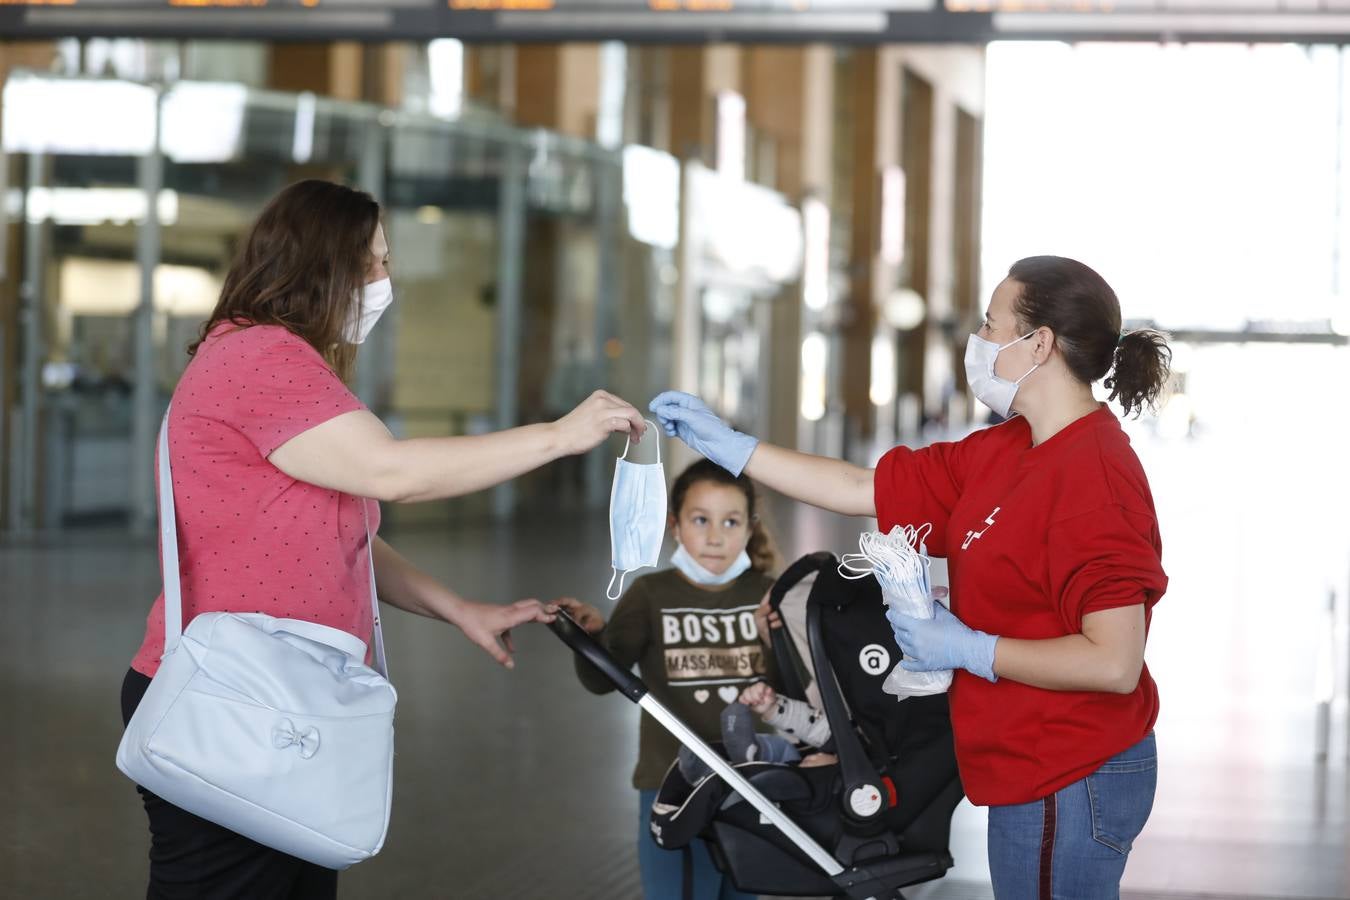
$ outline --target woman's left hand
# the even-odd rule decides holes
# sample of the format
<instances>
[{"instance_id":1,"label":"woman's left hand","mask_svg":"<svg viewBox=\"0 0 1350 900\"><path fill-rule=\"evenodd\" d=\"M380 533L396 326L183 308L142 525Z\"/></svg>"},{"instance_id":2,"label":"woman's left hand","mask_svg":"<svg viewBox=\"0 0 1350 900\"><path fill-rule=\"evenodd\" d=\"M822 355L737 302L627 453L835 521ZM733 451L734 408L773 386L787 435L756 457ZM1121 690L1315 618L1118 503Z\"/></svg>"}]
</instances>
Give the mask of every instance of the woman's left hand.
<instances>
[{"instance_id":1,"label":"woman's left hand","mask_svg":"<svg viewBox=\"0 0 1350 900\"><path fill-rule=\"evenodd\" d=\"M940 603L935 603L933 619L919 619L888 609L886 616L892 627L895 638L905 657L900 664L902 669L913 672L941 671L961 668L992 682L997 681L994 668L996 636L969 628Z\"/></svg>"},{"instance_id":2,"label":"woman's left hand","mask_svg":"<svg viewBox=\"0 0 1350 900\"><path fill-rule=\"evenodd\" d=\"M552 604L546 605L537 600L527 599L506 606L462 600L457 606L450 622L460 628L469 640L480 647L508 670L514 668L513 654L515 650L511 637L511 629L529 622L552 623L558 608Z\"/></svg>"}]
</instances>

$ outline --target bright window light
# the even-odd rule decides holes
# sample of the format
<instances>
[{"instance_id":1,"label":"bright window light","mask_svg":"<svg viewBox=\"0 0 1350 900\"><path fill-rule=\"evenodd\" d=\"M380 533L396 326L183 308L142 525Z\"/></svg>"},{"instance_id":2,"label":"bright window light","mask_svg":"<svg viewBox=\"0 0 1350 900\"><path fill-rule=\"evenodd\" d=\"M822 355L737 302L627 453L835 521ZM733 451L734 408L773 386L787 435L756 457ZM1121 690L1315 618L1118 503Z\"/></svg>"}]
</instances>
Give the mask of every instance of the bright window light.
<instances>
[{"instance_id":1,"label":"bright window light","mask_svg":"<svg viewBox=\"0 0 1350 900\"><path fill-rule=\"evenodd\" d=\"M1337 144L1350 150L1350 116L1337 140L1338 48L1288 45L1190 45L1018 43L992 43L986 68L984 298L1019 257L1047 253L1074 257L1097 269L1116 290L1126 318L1150 318L1172 327L1240 328L1250 319L1314 321L1330 319L1336 294L1349 293L1334 260L1350 261L1350 167L1337 177Z\"/></svg>"},{"instance_id":2,"label":"bright window light","mask_svg":"<svg viewBox=\"0 0 1350 900\"><path fill-rule=\"evenodd\" d=\"M161 128L161 148L170 161L181 163L201 163L224 162L234 159L239 151L247 102L247 89L241 84L197 82L178 82L164 95ZM312 148L312 128L309 136Z\"/></svg>"},{"instance_id":3,"label":"bright window light","mask_svg":"<svg viewBox=\"0 0 1350 900\"><path fill-rule=\"evenodd\" d=\"M449 118L457 118L461 115L464 98L464 46L462 41L455 39L437 39L429 42L427 49L430 83L429 110L433 115Z\"/></svg>"},{"instance_id":4,"label":"bright window light","mask_svg":"<svg viewBox=\"0 0 1350 900\"><path fill-rule=\"evenodd\" d=\"M871 375L869 397L874 406L883 407L893 403L896 395L896 364L895 339L888 331L874 335L871 350Z\"/></svg>"},{"instance_id":5,"label":"bright window light","mask_svg":"<svg viewBox=\"0 0 1350 900\"><path fill-rule=\"evenodd\" d=\"M808 421L820 421L825 413L826 378L828 349L826 337L821 332L811 332L803 341L801 348L801 362L800 409L802 417Z\"/></svg>"},{"instance_id":6,"label":"bright window light","mask_svg":"<svg viewBox=\"0 0 1350 900\"><path fill-rule=\"evenodd\" d=\"M623 141L624 108L627 79L627 51L623 42L609 41L600 45L601 72L599 105L596 127L596 140L601 146L611 149L619 147Z\"/></svg>"},{"instance_id":7,"label":"bright window light","mask_svg":"<svg viewBox=\"0 0 1350 900\"><path fill-rule=\"evenodd\" d=\"M623 149L623 189L630 233L638 241L666 249L674 248L679 240L680 188L681 171L679 162L668 153L636 145L630 145Z\"/></svg>"},{"instance_id":8,"label":"bright window light","mask_svg":"<svg viewBox=\"0 0 1350 900\"><path fill-rule=\"evenodd\" d=\"M829 266L830 214L828 205L818 198L810 197L802 201L803 239L803 302L809 310L821 311L827 306L829 299Z\"/></svg>"},{"instance_id":9,"label":"bright window light","mask_svg":"<svg viewBox=\"0 0 1350 900\"><path fill-rule=\"evenodd\" d=\"M36 223L48 221L58 225L96 225L103 224L122 225L139 224L145 220L147 208L145 191L135 188L55 188L37 187L29 191L26 211L23 204L23 192L17 189L11 190L6 197L7 211L12 218L24 214L28 221ZM157 203L158 218L162 226L176 225L179 215L179 195L175 190L165 189L160 191Z\"/></svg>"},{"instance_id":10,"label":"bright window light","mask_svg":"<svg viewBox=\"0 0 1350 900\"><path fill-rule=\"evenodd\" d=\"M314 93L302 92L297 96L292 149L292 158L298 165L309 162L313 153L316 110L316 99Z\"/></svg>"},{"instance_id":11,"label":"bright window light","mask_svg":"<svg viewBox=\"0 0 1350 900\"><path fill-rule=\"evenodd\" d=\"M156 96L154 90L144 85L108 80L58 79L16 74L5 83L3 94L3 123L1 127L5 152L105 156L140 156L150 152L154 142Z\"/></svg>"}]
</instances>

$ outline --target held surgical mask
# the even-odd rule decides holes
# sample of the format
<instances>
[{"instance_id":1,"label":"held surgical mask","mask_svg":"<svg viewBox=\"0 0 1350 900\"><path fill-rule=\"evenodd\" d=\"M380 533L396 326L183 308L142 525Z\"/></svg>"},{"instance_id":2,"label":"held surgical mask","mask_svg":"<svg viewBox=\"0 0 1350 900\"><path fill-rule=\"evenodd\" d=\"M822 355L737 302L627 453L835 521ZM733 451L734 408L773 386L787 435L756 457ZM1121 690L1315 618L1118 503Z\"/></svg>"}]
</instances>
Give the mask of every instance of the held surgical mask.
<instances>
[{"instance_id":1,"label":"held surgical mask","mask_svg":"<svg viewBox=\"0 0 1350 900\"><path fill-rule=\"evenodd\" d=\"M610 502L610 524L613 572L607 593L608 599L615 600L622 594L624 577L635 569L658 566L667 520L667 496L664 470L660 458L659 428L649 421L647 434L655 447L656 462L644 464L630 461L626 458L631 449L637 449L630 439L623 454L617 461Z\"/></svg>"},{"instance_id":2,"label":"held surgical mask","mask_svg":"<svg viewBox=\"0 0 1350 900\"><path fill-rule=\"evenodd\" d=\"M747 551L742 550L725 572L718 574L714 573L699 563L681 543L671 558L672 565L694 583L703 586L718 586L727 584L735 580L752 566Z\"/></svg>"},{"instance_id":3,"label":"held surgical mask","mask_svg":"<svg viewBox=\"0 0 1350 900\"><path fill-rule=\"evenodd\" d=\"M393 302L392 283L387 277L365 285L362 290L359 305L352 308L344 333L345 338L349 343L359 344L363 343L382 314Z\"/></svg>"},{"instance_id":4,"label":"held surgical mask","mask_svg":"<svg viewBox=\"0 0 1350 900\"><path fill-rule=\"evenodd\" d=\"M994 374L996 358L1000 351L1032 336L1034 331L1003 345L998 345L975 334L970 335L967 345L964 362L967 379L976 397L1000 416L1006 418L1010 415L1012 403L1019 385L1038 368L1038 363L1016 381L1009 381Z\"/></svg>"}]
</instances>

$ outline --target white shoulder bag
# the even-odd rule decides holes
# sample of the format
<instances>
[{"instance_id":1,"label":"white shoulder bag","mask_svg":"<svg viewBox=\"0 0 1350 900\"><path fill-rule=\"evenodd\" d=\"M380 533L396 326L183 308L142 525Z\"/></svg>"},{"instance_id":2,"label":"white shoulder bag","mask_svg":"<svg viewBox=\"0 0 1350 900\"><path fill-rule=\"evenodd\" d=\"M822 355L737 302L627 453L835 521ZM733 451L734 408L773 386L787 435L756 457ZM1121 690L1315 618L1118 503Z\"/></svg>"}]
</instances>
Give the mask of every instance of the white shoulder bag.
<instances>
[{"instance_id":1,"label":"white shoulder bag","mask_svg":"<svg viewBox=\"0 0 1350 900\"><path fill-rule=\"evenodd\" d=\"M118 768L137 783L171 803L262 844L328 868L344 869L379 852L388 828L392 791L394 689L387 674L372 558L370 569L376 669L364 665L367 644L346 632L320 624L253 613L206 612L194 617L184 632L167 414L159 434L159 495L166 648L160 666L123 735L116 758Z\"/></svg>"}]
</instances>

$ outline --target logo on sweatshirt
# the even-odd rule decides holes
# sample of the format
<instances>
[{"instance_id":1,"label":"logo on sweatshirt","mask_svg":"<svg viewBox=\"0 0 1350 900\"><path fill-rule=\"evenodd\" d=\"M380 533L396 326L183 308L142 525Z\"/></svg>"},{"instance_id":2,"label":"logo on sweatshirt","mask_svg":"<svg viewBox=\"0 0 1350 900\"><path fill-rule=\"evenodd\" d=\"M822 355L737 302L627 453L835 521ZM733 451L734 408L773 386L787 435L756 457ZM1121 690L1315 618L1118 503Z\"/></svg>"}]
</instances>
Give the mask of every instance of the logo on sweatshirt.
<instances>
[{"instance_id":1,"label":"logo on sweatshirt","mask_svg":"<svg viewBox=\"0 0 1350 900\"><path fill-rule=\"evenodd\" d=\"M878 676L886 673L890 667L890 656L886 648L879 644L870 644L862 648L859 655L859 664L865 673L872 676Z\"/></svg>"},{"instance_id":2,"label":"logo on sweatshirt","mask_svg":"<svg viewBox=\"0 0 1350 900\"><path fill-rule=\"evenodd\" d=\"M765 674L767 666L764 650L759 641L755 618L756 604L724 609L671 608L660 611L660 625L666 677L670 686L713 688L722 699L739 693L739 686ZM705 692L703 696L694 695L701 704L714 695ZM737 685L724 695L721 690L727 685Z\"/></svg>"},{"instance_id":3,"label":"logo on sweatshirt","mask_svg":"<svg viewBox=\"0 0 1350 900\"><path fill-rule=\"evenodd\" d=\"M971 530L967 531L961 550L968 549L972 542L982 537L995 523L994 518L1002 508L997 506L984 521L986 527L978 532Z\"/></svg>"}]
</instances>

